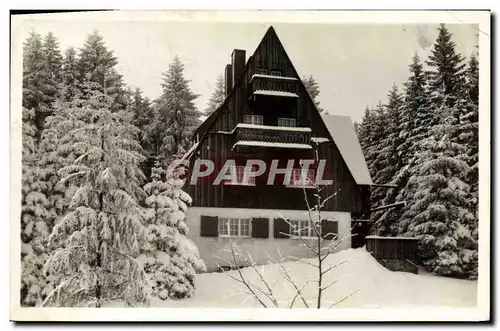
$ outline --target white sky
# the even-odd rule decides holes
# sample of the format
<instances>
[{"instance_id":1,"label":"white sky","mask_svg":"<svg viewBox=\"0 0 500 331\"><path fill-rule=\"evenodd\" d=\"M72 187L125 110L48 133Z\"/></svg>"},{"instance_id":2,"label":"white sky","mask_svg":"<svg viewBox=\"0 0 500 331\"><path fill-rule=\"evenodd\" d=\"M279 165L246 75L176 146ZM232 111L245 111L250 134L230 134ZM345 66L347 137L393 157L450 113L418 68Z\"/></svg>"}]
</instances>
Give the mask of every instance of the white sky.
<instances>
[{"instance_id":1,"label":"white sky","mask_svg":"<svg viewBox=\"0 0 500 331\"><path fill-rule=\"evenodd\" d=\"M375 106L379 100L385 101L387 93L393 83L400 85L408 78L408 66L414 53L418 52L423 60L429 53L431 43L435 42L437 25L395 24L351 24L278 23L272 24L299 74L304 75L312 74L319 83L321 93L319 97L321 106L331 113L350 116L357 122L362 116L366 105ZM191 81L191 89L200 96L196 101L198 108L203 111L214 87L217 75L222 74L234 48L247 50L247 59L253 53L270 24L260 23L234 23L147 21L143 22L74 20L36 20L23 21L23 40L32 29L44 35L51 30L59 39L62 52L69 46L82 47L86 36L94 29L98 29L104 37L108 49L113 50L119 60L119 70L128 85L141 88L148 97L155 98L161 93L161 73L166 71L173 56L177 54L185 65L185 77ZM459 52L467 57L474 51L477 44L477 25L467 24L448 25Z\"/></svg>"}]
</instances>

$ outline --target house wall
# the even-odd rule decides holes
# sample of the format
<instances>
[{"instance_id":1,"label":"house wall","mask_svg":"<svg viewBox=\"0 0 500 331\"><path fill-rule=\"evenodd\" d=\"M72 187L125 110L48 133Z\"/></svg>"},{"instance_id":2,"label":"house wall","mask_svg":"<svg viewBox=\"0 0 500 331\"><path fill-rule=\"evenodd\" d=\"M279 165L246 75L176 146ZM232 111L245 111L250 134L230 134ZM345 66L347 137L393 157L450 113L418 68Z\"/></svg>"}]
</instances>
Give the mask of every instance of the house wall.
<instances>
[{"instance_id":1,"label":"house wall","mask_svg":"<svg viewBox=\"0 0 500 331\"><path fill-rule=\"evenodd\" d=\"M201 257L205 262L209 272L218 270L218 266L230 266L225 260L232 260L232 253L228 250L231 242L229 238L213 237L200 237L201 215L224 217L264 217L269 219L269 238L238 238L232 239L245 256L249 253L254 261L258 264L266 264L270 262L279 260L279 253L288 260L294 260L290 256L297 258L307 258L314 257L311 251L304 246L300 239L278 238L273 238L274 218L282 217L297 220L310 220L306 210L281 210L259 209L227 208L216 208L190 207L187 214L188 224L190 229L189 236L198 247ZM351 223L350 213L344 212L330 212L321 212L322 218L335 219L338 223L338 238L344 238L336 249L341 250L351 247L350 229ZM248 265L249 261L241 256L237 262L241 265ZM328 246L329 241L323 243Z\"/></svg>"}]
</instances>

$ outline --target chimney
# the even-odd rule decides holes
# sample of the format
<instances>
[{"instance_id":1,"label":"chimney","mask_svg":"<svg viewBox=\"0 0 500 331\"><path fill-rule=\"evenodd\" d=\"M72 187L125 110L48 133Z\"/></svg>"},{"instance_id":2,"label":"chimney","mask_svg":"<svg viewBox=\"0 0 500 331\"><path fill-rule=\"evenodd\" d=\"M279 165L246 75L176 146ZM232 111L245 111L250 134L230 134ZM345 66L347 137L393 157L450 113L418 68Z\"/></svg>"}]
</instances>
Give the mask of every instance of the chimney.
<instances>
[{"instance_id":1,"label":"chimney","mask_svg":"<svg viewBox=\"0 0 500 331\"><path fill-rule=\"evenodd\" d=\"M233 86L232 71L232 66L231 64L227 64L225 70L225 82L226 98L230 93L231 91Z\"/></svg>"},{"instance_id":2,"label":"chimney","mask_svg":"<svg viewBox=\"0 0 500 331\"><path fill-rule=\"evenodd\" d=\"M232 84L233 86L237 84L243 72L245 66L246 58L245 60L246 55L246 51L244 50L234 49L232 55Z\"/></svg>"}]
</instances>

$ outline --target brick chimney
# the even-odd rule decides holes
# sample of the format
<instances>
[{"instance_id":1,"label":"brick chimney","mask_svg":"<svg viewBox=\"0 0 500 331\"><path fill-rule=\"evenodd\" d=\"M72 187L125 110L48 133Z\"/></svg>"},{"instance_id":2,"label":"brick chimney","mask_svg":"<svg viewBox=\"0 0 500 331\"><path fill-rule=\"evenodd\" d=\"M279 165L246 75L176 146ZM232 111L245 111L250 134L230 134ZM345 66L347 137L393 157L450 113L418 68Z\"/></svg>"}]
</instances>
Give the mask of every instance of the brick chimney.
<instances>
[{"instance_id":1,"label":"brick chimney","mask_svg":"<svg viewBox=\"0 0 500 331\"><path fill-rule=\"evenodd\" d=\"M232 84L233 86L237 84L244 70L246 59L246 51L244 50L234 49L232 55Z\"/></svg>"},{"instance_id":2,"label":"brick chimney","mask_svg":"<svg viewBox=\"0 0 500 331\"><path fill-rule=\"evenodd\" d=\"M232 70L232 66L231 64L227 64L225 70L225 84L226 98L230 93L231 91L233 86L233 82L232 75L233 75Z\"/></svg>"}]
</instances>

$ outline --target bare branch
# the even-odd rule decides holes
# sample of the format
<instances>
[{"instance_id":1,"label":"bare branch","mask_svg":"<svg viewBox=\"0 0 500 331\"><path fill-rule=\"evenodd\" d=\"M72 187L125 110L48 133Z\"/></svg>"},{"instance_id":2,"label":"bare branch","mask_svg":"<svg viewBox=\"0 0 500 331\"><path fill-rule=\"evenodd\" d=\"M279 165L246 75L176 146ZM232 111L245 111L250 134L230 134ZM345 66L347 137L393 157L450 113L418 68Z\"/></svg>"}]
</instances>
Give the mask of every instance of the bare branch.
<instances>
[{"instance_id":1,"label":"bare branch","mask_svg":"<svg viewBox=\"0 0 500 331\"><path fill-rule=\"evenodd\" d=\"M352 296L360 290L358 289L357 289L353 291L349 294L343 298L331 304L329 307L330 308L334 307L336 305L341 303L346 300L350 297Z\"/></svg>"}]
</instances>

